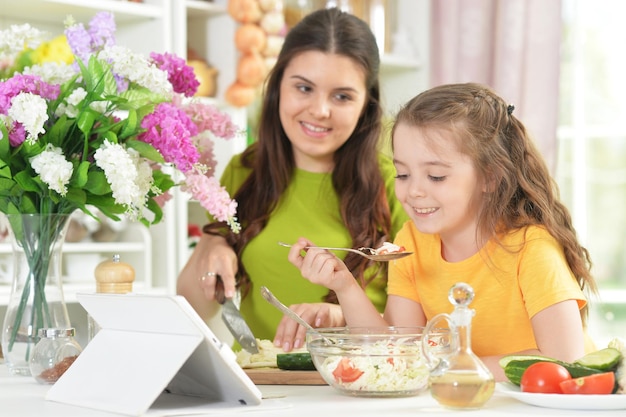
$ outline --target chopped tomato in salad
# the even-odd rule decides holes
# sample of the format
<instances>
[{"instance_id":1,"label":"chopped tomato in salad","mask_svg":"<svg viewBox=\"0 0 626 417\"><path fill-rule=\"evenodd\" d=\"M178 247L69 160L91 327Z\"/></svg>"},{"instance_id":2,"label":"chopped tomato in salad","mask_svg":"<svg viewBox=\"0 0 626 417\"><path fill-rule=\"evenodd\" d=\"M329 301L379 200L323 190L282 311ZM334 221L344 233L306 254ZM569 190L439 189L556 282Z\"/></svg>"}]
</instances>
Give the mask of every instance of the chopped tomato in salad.
<instances>
[{"instance_id":1,"label":"chopped tomato in salad","mask_svg":"<svg viewBox=\"0 0 626 417\"><path fill-rule=\"evenodd\" d=\"M342 358L335 369L332 373L336 380L340 382L353 382L357 380L363 373L359 368L354 367L349 358Z\"/></svg>"}]
</instances>

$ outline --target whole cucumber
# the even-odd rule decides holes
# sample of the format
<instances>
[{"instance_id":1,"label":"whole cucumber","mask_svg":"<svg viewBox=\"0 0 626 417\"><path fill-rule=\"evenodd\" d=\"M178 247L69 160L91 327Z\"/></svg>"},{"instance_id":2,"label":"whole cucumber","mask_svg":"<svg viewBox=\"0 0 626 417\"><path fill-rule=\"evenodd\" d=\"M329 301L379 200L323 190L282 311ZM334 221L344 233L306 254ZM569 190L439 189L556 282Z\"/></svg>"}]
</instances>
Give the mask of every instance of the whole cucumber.
<instances>
[{"instance_id":1,"label":"whole cucumber","mask_svg":"<svg viewBox=\"0 0 626 417\"><path fill-rule=\"evenodd\" d=\"M288 370L314 370L316 369L313 363L310 353L306 352L300 353L289 353L277 354L276 358L277 360L277 365L279 369Z\"/></svg>"}]
</instances>

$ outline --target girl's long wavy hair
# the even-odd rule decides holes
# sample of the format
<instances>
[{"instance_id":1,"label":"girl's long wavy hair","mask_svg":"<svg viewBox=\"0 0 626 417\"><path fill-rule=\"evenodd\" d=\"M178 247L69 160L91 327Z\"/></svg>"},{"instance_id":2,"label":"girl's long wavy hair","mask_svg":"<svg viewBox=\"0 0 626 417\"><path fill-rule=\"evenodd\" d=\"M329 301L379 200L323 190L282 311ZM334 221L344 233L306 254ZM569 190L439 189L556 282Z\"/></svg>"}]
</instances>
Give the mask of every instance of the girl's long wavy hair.
<instances>
[{"instance_id":1,"label":"girl's long wavy hair","mask_svg":"<svg viewBox=\"0 0 626 417\"><path fill-rule=\"evenodd\" d=\"M480 84L467 83L442 85L421 93L406 104L398 114L393 130L399 124L417 127L422 130L443 129L452 132L459 150L471 158L478 173L487 183L491 192L484 194L485 198L478 217L477 241L482 242L499 236L508 231L531 225L541 225L559 242L563 249L567 262L581 289L593 293L597 293L597 286L591 274L591 260L588 252L578 241L569 211L559 200L558 188L547 167L544 160L523 125L513 114L514 107L509 105L490 88ZM584 322L587 317L587 307L581 312Z\"/></svg>"},{"instance_id":2,"label":"girl's long wavy hair","mask_svg":"<svg viewBox=\"0 0 626 417\"><path fill-rule=\"evenodd\" d=\"M379 52L375 38L367 24L354 16L336 9L324 9L309 14L297 25L288 32L281 51L265 85L257 141L246 149L241 157L244 167L252 168L252 172L233 197L238 203L238 217L243 229L239 234L228 233L227 238L239 257L238 285L244 295L251 289L251 282L241 262L241 255L246 245L263 230L291 180L296 167L291 143L283 130L279 115L280 85L286 68L293 58L304 52L314 51L345 56L357 63L364 70L367 95L363 111L351 136L335 153L332 184L339 196L341 216L352 238L353 247L377 247L391 237L391 217L384 184L378 162L379 143L382 113L378 75L380 63ZM345 258L345 263L364 288L374 277L364 278L364 271L373 263L357 255L351 254ZM215 223L204 228L206 232L224 230L223 224ZM323 301L336 302L336 296L331 291ZM378 268L376 275L385 273L386 267Z\"/></svg>"}]
</instances>

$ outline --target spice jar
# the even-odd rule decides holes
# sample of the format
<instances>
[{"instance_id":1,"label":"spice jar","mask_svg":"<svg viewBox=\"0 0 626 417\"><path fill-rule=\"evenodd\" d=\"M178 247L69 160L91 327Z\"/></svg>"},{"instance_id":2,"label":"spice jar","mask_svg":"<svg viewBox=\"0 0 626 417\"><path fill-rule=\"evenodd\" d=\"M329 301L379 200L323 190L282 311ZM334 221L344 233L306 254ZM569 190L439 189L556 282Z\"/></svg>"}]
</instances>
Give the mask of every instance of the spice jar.
<instances>
[{"instance_id":1,"label":"spice jar","mask_svg":"<svg viewBox=\"0 0 626 417\"><path fill-rule=\"evenodd\" d=\"M75 328L43 328L39 330L40 340L35 346L30 359L30 368L31 374L40 384L54 384L71 365L82 351L81 346L74 340Z\"/></svg>"}]
</instances>

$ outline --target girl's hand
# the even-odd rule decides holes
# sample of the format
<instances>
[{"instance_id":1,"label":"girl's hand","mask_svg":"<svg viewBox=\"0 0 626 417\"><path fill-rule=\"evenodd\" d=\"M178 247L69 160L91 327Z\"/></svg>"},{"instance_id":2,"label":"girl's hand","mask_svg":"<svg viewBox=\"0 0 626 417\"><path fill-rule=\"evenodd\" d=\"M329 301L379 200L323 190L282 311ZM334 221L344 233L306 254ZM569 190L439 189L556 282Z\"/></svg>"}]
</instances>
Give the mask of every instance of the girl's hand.
<instances>
[{"instance_id":1,"label":"girl's hand","mask_svg":"<svg viewBox=\"0 0 626 417\"><path fill-rule=\"evenodd\" d=\"M339 258L329 251L312 247L314 244L306 239L300 238L292 247L289 252L288 260L300 270L303 277L316 284L324 286L334 291L338 294L343 290L348 288L355 283L355 279L346 266Z\"/></svg>"},{"instance_id":2,"label":"girl's hand","mask_svg":"<svg viewBox=\"0 0 626 417\"><path fill-rule=\"evenodd\" d=\"M313 327L336 327L345 326L345 322L341 308L339 305L328 303L315 303L313 304L295 304L288 307L296 313ZM275 334L274 345L278 347L282 347L285 352L305 346L306 342L306 328L300 325L287 316L283 316Z\"/></svg>"}]
</instances>

